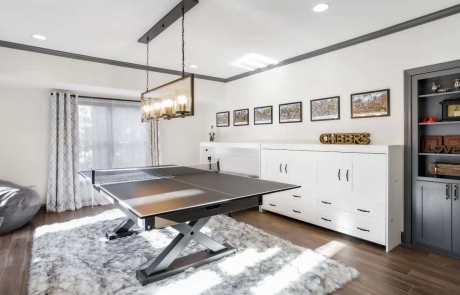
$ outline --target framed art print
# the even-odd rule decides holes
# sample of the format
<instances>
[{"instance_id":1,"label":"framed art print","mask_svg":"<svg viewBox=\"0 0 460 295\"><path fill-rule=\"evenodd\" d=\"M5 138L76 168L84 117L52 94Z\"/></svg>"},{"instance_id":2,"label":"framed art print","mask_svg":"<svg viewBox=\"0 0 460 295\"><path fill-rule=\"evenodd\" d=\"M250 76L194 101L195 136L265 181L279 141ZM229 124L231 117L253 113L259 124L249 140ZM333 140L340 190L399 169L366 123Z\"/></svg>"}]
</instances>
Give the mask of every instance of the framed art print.
<instances>
[{"instance_id":1,"label":"framed art print","mask_svg":"<svg viewBox=\"0 0 460 295\"><path fill-rule=\"evenodd\" d=\"M243 109L239 110L235 110L234 113L233 117L234 126L242 126L249 125L249 109Z\"/></svg>"},{"instance_id":2,"label":"framed art print","mask_svg":"<svg viewBox=\"0 0 460 295\"><path fill-rule=\"evenodd\" d=\"M271 124L273 123L273 107L271 106L266 106L264 107L258 107L254 108L254 125L258 125Z\"/></svg>"},{"instance_id":3,"label":"framed art print","mask_svg":"<svg viewBox=\"0 0 460 295\"><path fill-rule=\"evenodd\" d=\"M332 97L319 99L311 100L311 121L339 120L340 118L340 96L335 96L337 97Z\"/></svg>"},{"instance_id":4,"label":"framed art print","mask_svg":"<svg viewBox=\"0 0 460 295\"><path fill-rule=\"evenodd\" d=\"M279 123L293 123L302 122L302 102L293 102L295 103L280 104L279 107Z\"/></svg>"},{"instance_id":5,"label":"framed art print","mask_svg":"<svg viewBox=\"0 0 460 295\"><path fill-rule=\"evenodd\" d=\"M386 116L390 116L390 92L389 88L384 90L380 90L362 93L352 94L351 97L351 119L361 118L378 117Z\"/></svg>"},{"instance_id":6,"label":"framed art print","mask_svg":"<svg viewBox=\"0 0 460 295\"><path fill-rule=\"evenodd\" d=\"M216 113L216 126L219 127L228 127L229 125L229 111L225 112L222 112Z\"/></svg>"}]
</instances>

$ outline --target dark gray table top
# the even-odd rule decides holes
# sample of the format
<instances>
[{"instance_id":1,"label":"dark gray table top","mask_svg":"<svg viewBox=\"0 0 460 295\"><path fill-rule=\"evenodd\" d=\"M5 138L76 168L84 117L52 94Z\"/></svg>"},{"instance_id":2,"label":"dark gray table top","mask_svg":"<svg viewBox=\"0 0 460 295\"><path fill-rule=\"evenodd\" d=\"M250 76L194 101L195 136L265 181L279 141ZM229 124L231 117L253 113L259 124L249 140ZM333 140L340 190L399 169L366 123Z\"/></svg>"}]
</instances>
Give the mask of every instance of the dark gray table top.
<instances>
[{"instance_id":1,"label":"dark gray table top","mask_svg":"<svg viewBox=\"0 0 460 295\"><path fill-rule=\"evenodd\" d=\"M222 173L214 173L205 173L175 176L173 177L131 181L115 183L101 184L99 186L106 194L119 201L124 206L141 218L193 208L207 206L237 199L273 193L300 187L300 186ZM84 171L79 173L91 179L91 171Z\"/></svg>"}]
</instances>

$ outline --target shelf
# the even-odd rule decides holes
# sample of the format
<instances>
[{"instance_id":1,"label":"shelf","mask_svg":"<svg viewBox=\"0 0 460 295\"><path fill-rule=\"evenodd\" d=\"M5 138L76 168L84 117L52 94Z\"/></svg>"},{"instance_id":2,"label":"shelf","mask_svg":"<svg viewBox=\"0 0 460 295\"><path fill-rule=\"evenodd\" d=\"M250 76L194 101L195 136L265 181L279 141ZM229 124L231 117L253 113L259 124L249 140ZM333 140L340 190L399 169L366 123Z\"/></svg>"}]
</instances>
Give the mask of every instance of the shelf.
<instances>
[{"instance_id":1,"label":"shelf","mask_svg":"<svg viewBox=\"0 0 460 295\"><path fill-rule=\"evenodd\" d=\"M460 124L460 121L444 121L446 122L442 122L426 123L419 123L419 125L440 125L455 124Z\"/></svg>"},{"instance_id":2,"label":"shelf","mask_svg":"<svg viewBox=\"0 0 460 295\"><path fill-rule=\"evenodd\" d=\"M460 157L460 154L452 154L436 153L419 153L419 156L439 156L456 157Z\"/></svg>"},{"instance_id":3,"label":"shelf","mask_svg":"<svg viewBox=\"0 0 460 295\"><path fill-rule=\"evenodd\" d=\"M426 181L438 182L445 183L460 183L460 178L452 176L453 177L445 176L440 176L436 177L432 175L427 175L429 176L419 176L418 175L417 180Z\"/></svg>"},{"instance_id":4,"label":"shelf","mask_svg":"<svg viewBox=\"0 0 460 295\"><path fill-rule=\"evenodd\" d=\"M430 94L420 95L418 96L419 98L430 97L444 96L455 95L459 95L460 97L460 91L453 91L449 92L443 93Z\"/></svg>"}]
</instances>

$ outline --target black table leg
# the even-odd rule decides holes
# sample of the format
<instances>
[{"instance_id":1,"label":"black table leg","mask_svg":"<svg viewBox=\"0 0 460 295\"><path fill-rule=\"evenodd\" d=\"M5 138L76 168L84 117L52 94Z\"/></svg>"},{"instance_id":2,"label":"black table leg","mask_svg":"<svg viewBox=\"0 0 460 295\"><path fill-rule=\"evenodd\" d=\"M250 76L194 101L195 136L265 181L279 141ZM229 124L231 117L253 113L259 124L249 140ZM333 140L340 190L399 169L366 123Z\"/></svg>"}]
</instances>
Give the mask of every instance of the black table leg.
<instances>
[{"instance_id":1,"label":"black table leg","mask_svg":"<svg viewBox=\"0 0 460 295\"><path fill-rule=\"evenodd\" d=\"M206 224L211 217L207 217L196 221L193 221L188 224L185 223L171 226L180 232L176 237L161 253L148 268L136 272L138 280L144 285L175 275L185 270L190 267L198 267L232 254L236 252L236 249L227 244L222 245L200 232L201 228ZM208 250L201 251L184 257L177 258L189 243L192 239L208 248Z\"/></svg>"},{"instance_id":2,"label":"black table leg","mask_svg":"<svg viewBox=\"0 0 460 295\"><path fill-rule=\"evenodd\" d=\"M143 228L139 227L134 221L127 217L113 230L109 231L106 232L106 237L110 240L123 237L132 235L143 231Z\"/></svg>"}]
</instances>

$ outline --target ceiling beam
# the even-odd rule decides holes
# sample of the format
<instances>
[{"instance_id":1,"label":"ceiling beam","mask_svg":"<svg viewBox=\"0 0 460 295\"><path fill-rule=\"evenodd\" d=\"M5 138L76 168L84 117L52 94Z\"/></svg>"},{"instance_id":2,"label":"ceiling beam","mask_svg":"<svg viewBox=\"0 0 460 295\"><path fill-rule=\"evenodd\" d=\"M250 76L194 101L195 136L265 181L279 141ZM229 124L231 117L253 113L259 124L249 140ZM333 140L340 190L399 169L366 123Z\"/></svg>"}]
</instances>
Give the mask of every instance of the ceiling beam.
<instances>
[{"instance_id":1,"label":"ceiling beam","mask_svg":"<svg viewBox=\"0 0 460 295\"><path fill-rule=\"evenodd\" d=\"M199 3L199 0L183 0L147 32L137 41L140 43L146 44L151 41L155 38L175 22L182 17L182 7L184 4L184 13L186 13Z\"/></svg>"}]
</instances>

